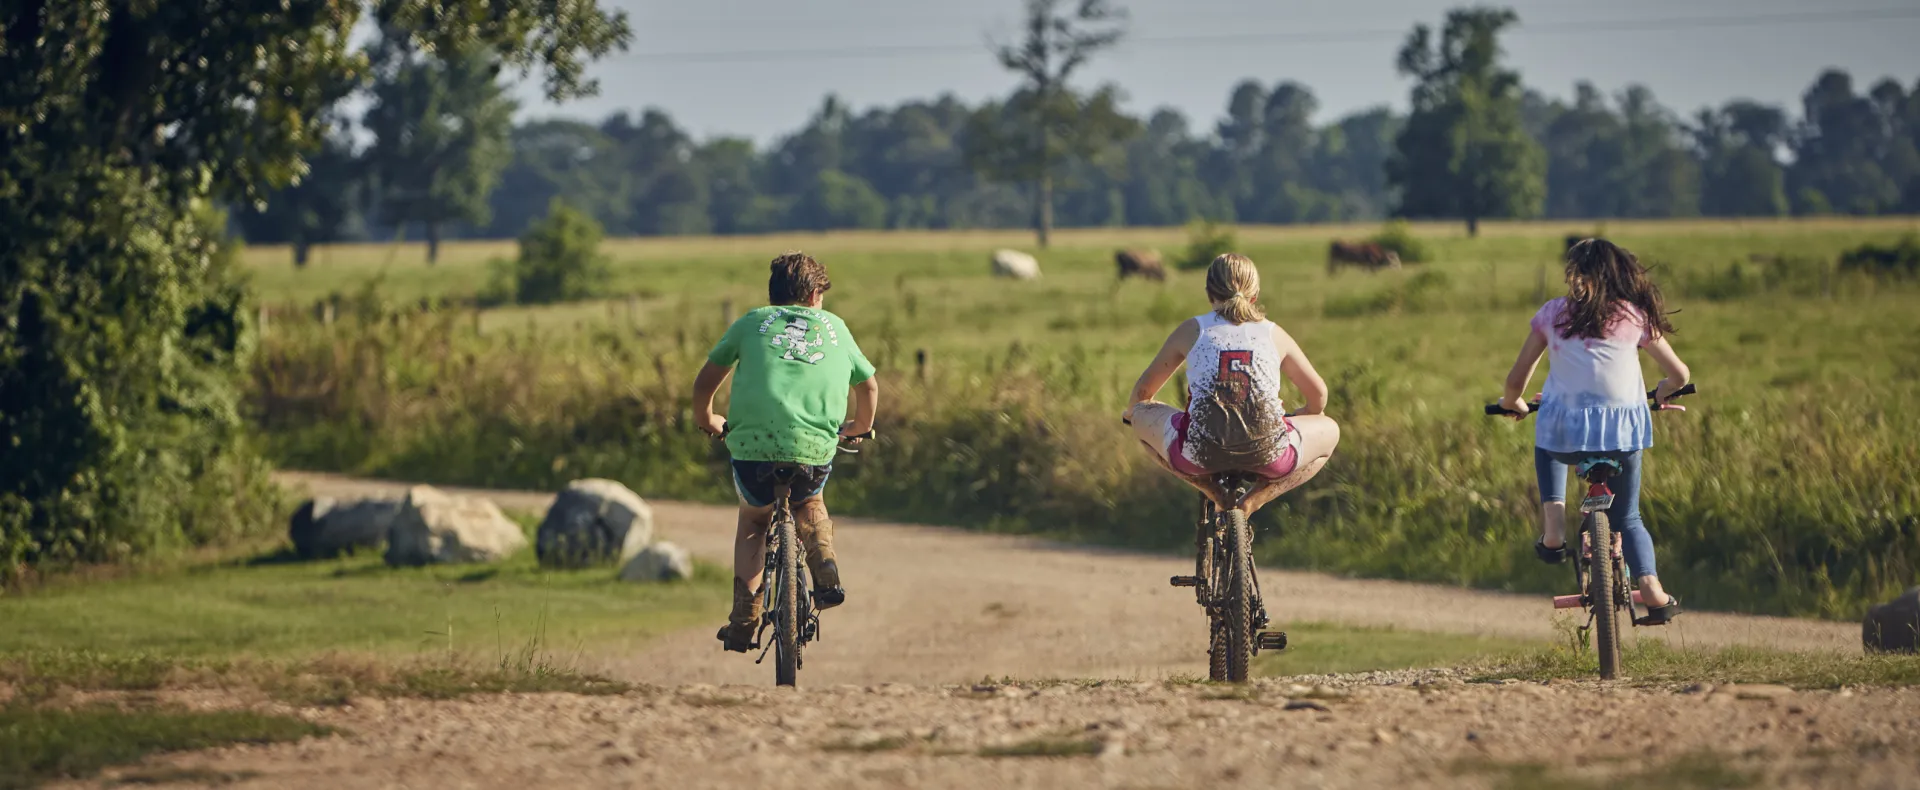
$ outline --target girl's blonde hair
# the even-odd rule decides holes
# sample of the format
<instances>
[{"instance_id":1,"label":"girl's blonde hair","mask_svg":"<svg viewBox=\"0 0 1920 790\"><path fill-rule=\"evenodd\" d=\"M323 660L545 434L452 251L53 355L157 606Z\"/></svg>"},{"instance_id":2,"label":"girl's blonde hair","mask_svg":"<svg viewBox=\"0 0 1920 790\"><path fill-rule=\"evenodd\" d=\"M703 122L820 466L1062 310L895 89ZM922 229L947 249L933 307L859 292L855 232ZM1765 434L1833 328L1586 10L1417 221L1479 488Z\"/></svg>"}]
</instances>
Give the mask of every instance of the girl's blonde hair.
<instances>
[{"instance_id":1,"label":"girl's blonde hair","mask_svg":"<svg viewBox=\"0 0 1920 790\"><path fill-rule=\"evenodd\" d=\"M1206 291L1215 313L1236 325L1265 319L1264 310L1256 303L1260 293L1259 273L1253 262L1244 255L1230 253L1217 256L1207 270Z\"/></svg>"}]
</instances>

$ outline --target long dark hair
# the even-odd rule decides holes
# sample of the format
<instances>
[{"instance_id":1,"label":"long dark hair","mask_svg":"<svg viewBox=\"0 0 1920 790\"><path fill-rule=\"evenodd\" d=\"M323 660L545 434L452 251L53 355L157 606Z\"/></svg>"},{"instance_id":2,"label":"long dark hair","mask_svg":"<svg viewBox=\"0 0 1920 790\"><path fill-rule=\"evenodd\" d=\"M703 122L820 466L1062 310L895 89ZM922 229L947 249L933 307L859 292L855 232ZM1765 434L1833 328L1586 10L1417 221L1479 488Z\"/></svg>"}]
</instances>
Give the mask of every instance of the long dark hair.
<instances>
[{"instance_id":1,"label":"long dark hair","mask_svg":"<svg viewBox=\"0 0 1920 790\"><path fill-rule=\"evenodd\" d=\"M1555 327L1563 337L1597 339L1605 336L1608 328L1618 317L1620 302L1626 302L1641 310L1655 338L1675 332L1668 318L1661 292L1632 253L1604 239L1591 237L1574 245L1566 253L1567 308Z\"/></svg>"}]
</instances>

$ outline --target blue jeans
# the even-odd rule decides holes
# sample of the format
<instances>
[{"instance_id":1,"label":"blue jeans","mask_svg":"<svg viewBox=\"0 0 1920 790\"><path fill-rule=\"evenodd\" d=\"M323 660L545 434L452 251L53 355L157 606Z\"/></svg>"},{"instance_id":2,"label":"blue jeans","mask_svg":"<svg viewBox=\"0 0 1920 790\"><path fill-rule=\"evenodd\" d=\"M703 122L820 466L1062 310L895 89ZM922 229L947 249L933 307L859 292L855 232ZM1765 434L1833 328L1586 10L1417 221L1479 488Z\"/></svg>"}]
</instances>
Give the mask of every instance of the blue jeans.
<instances>
[{"instance_id":1,"label":"blue jeans","mask_svg":"<svg viewBox=\"0 0 1920 790\"><path fill-rule=\"evenodd\" d=\"M1592 457L1607 457L1619 462L1621 469L1609 478L1608 487L1616 497L1607 511L1612 529L1622 536L1623 553L1631 575L1635 581L1643 577L1656 576L1655 557L1651 538L1643 523L1638 506L1641 478L1641 451L1619 452L1551 452L1536 448L1535 453L1536 474L1542 502L1565 502L1568 483L1568 467ZM1577 534L1578 513L1568 513L1570 542Z\"/></svg>"}]
</instances>

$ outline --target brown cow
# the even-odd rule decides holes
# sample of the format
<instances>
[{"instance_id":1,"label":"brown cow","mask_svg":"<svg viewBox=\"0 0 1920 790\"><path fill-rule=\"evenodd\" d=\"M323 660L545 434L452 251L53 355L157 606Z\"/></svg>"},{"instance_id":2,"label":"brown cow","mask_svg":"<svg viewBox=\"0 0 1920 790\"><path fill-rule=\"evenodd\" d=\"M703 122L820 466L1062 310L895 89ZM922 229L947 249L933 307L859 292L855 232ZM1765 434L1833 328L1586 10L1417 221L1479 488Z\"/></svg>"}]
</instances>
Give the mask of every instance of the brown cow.
<instances>
[{"instance_id":1,"label":"brown cow","mask_svg":"<svg viewBox=\"0 0 1920 790\"><path fill-rule=\"evenodd\" d=\"M1160 254L1157 250L1119 250L1114 254L1118 270L1118 277L1123 280L1130 276L1135 276L1156 281L1165 281L1166 273Z\"/></svg>"},{"instance_id":2,"label":"brown cow","mask_svg":"<svg viewBox=\"0 0 1920 790\"><path fill-rule=\"evenodd\" d=\"M1345 242L1336 240L1330 244L1328 258L1328 271L1330 275L1336 273L1340 266L1357 266L1372 272L1381 269L1398 269L1402 265L1397 253L1373 242Z\"/></svg>"}]
</instances>

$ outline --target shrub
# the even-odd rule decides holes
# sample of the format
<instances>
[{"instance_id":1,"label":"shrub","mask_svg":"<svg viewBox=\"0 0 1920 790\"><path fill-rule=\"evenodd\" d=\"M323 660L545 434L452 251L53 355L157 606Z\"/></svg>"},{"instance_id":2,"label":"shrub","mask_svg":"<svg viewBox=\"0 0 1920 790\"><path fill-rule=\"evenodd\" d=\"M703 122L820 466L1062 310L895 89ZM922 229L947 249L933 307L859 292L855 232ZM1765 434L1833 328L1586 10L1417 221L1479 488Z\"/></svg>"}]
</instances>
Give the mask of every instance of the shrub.
<instances>
[{"instance_id":1,"label":"shrub","mask_svg":"<svg viewBox=\"0 0 1920 790\"><path fill-rule=\"evenodd\" d=\"M1388 250L1395 252L1403 263L1422 263L1430 259L1431 253L1427 244L1414 236L1405 220L1393 220L1385 225L1380 232L1372 236L1369 240Z\"/></svg>"},{"instance_id":2,"label":"shrub","mask_svg":"<svg viewBox=\"0 0 1920 790\"><path fill-rule=\"evenodd\" d=\"M1186 251L1176 264L1181 270L1193 270L1206 269L1217 256L1233 251L1236 246L1236 237L1231 227L1218 224L1210 220L1198 220L1188 225L1189 245Z\"/></svg>"},{"instance_id":3,"label":"shrub","mask_svg":"<svg viewBox=\"0 0 1920 790\"><path fill-rule=\"evenodd\" d=\"M1330 318L1346 318L1379 314L1424 312L1444 306L1445 297L1452 284L1451 278L1440 270L1425 270L1402 282L1386 287L1372 294L1328 299L1323 306L1323 315Z\"/></svg>"},{"instance_id":4,"label":"shrub","mask_svg":"<svg viewBox=\"0 0 1920 790\"><path fill-rule=\"evenodd\" d=\"M1886 246L1866 244L1843 253L1838 261L1838 269L1843 272L1858 272L1879 276L1912 277L1920 274L1920 235L1909 233L1894 244Z\"/></svg>"},{"instance_id":5,"label":"shrub","mask_svg":"<svg viewBox=\"0 0 1920 790\"><path fill-rule=\"evenodd\" d=\"M519 256L514 262L495 262L495 283L489 295L496 299L510 294L514 301L523 304L538 304L589 298L601 292L609 275L607 261L598 251L604 230L590 215L572 208L556 197L550 204L547 216L533 224L519 239Z\"/></svg>"}]
</instances>

